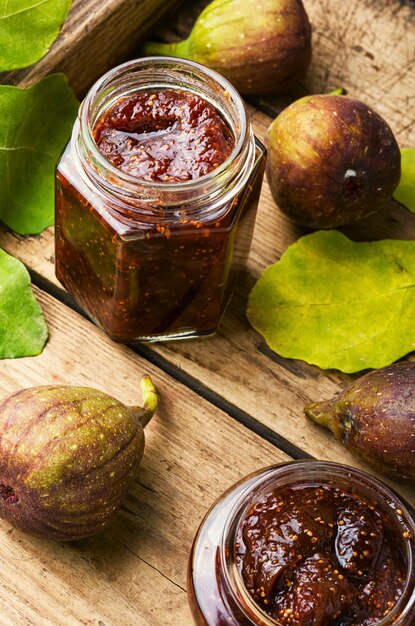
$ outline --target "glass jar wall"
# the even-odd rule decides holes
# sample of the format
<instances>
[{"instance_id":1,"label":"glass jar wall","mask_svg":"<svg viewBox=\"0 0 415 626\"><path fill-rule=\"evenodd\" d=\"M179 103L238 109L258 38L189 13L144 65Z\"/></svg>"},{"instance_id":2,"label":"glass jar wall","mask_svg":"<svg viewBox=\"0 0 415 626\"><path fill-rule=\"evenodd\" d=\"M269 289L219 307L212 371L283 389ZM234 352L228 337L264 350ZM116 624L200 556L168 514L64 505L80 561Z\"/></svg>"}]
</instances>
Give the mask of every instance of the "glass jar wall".
<instances>
[{"instance_id":1,"label":"glass jar wall","mask_svg":"<svg viewBox=\"0 0 415 626\"><path fill-rule=\"evenodd\" d=\"M415 524L413 511L387 486L365 472L335 463L319 461L296 461L261 470L245 478L223 494L206 515L195 538L189 562L188 581L188 597L195 623L199 626L344 626L412 626L415 622ZM338 511L331 520L327 494L305 497L306 491L331 491L339 500ZM270 604L285 594L291 602L281 612L276 608L269 610ZM278 519L279 507L287 505L293 518ZM395 581L400 580L396 603L384 597L387 592L395 593ZM326 562L328 551L335 565L330 569ZM374 518L379 525L375 529L369 527ZM387 535L382 544L379 528ZM358 510L362 503L367 504L367 511ZM329 541L319 538L320 529ZM343 531L343 543L340 549L339 536ZM354 595L348 597L350 582ZM306 520L306 528L301 528L301 519ZM353 559L357 559L357 569L353 570ZM322 505L317 517L313 512ZM341 562L350 555L350 562Z\"/></svg>"},{"instance_id":2,"label":"glass jar wall","mask_svg":"<svg viewBox=\"0 0 415 626\"><path fill-rule=\"evenodd\" d=\"M196 63L177 59L157 57L141 59L127 63L109 72L92 88L81 106L79 118L74 127L72 139L58 164L56 172L56 275L78 304L115 341L171 339L209 335L217 329L238 276L243 269L249 252L265 161L265 150L253 135L243 103L234 88L220 75ZM211 171L195 179L176 182L165 182L141 180L115 166L100 152L94 138L94 126L116 102L144 90L156 93L167 88L196 94L212 105L230 129L234 143L230 156Z\"/></svg>"}]
</instances>

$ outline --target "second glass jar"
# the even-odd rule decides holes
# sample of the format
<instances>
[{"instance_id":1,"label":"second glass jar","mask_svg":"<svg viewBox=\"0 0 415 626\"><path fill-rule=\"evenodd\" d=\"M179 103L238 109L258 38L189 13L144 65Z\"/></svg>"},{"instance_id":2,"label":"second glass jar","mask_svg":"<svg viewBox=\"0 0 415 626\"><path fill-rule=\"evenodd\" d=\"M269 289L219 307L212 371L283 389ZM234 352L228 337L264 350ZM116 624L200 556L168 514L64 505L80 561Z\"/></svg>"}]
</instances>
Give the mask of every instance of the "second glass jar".
<instances>
[{"instance_id":1,"label":"second glass jar","mask_svg":"<svg viewBox=\"0 0 415 626\"><path fill-rule=\"evenodd\" d=\"M215 332L228 302L237 277L244 266L249 252L265 162L265 149L254 137L242 100L232 86L220 75L196 63L177 59L159 57L136 60L115 68L98 81L84 100L71 140L58 164L56 174L56 274L81 308L113 339L119 341L174 339L208 335ZM231 130L235 144L229 158L208 173L196 179L170 183L140 180L111 164L99 150L93 135L94 125L117 101L142 90L156 92L164 89L183 90L198 95L213 106Z\"/></svg>"},{"instance_id":2,"label":"second glass jar","mask_svg":"<svg viewBox=\"0 0 415 626\"><path fill-rule=\"evenodd\" d=\"M331 573L343 579L349 576L355 584L363 586L363 607L385 603L386 609L381 618L364 620L364 626L412 626L415 622L415 520L413 510L383 483L366 472L334 462L305 460L290 462L262 469L246 477L223 494L212 507L202 522L194 541L189 561L188 578L188 597L195 624L199 626L314 626L363 626L361 620L355 621L348 612L323 621L321 613L314 619L313 614L319 605L334 612L333 603L346 591L341 586L332 588ZM279 618L274 618L259 604L248 590L241 569L239 558L249 550L249 541L263 547L261 551L251 550L252 561L245 573L253 574L261 597L276 597L283 591L288 592L296 580L302 604L295 604L295 593L292 600L297 611L287 608ZM379 533L367 533L372 515L381 520L383 531L388 538L388 549L393 548L395 566L403 564L404 583L401 595L392 608L382 597L382 592L393 583L390 573L391 564L382 560L383 551L377 555L370 546L379 540ZM379 560L379 567L375 570L381 579L374 582L365 572L349 572L347 564L342 571L330 570L323 554L328 551L341 560L351 549L357 562L365 566L364 558ZM330 512L327 499L308 499L303 496L310 489L327 489L337 492L340 504L342 493L351 498L340 521L333 519L330 528ZM278 508L286 500L288 511L303 511L304 515L287 519L276 528L272 518L278 519ZM344 525L343 544L332 541L326 545L309 529L317 526L324 535L336 537L339 528ZM261 528L260 515L264 516L264 504L270 506L267 526ZM367 511L361 517L354 499L367 503ZM320 516L313 518L314 504L321 505ZM309 549L307 554L307 541L299 537L302 533L308 535ZM300 523L301 519L310 524L305 530ZM353 552L366 546L367 552ZM280 566L281 579L275 574ZM329 572L324 582L322 572ZM273 567L274 556L279 564ZM294 573L298 566L299 579ZM255 569L249 569L255 560ZM273 493L276 499L268 498Z\"/></svg>"}]
</instances>

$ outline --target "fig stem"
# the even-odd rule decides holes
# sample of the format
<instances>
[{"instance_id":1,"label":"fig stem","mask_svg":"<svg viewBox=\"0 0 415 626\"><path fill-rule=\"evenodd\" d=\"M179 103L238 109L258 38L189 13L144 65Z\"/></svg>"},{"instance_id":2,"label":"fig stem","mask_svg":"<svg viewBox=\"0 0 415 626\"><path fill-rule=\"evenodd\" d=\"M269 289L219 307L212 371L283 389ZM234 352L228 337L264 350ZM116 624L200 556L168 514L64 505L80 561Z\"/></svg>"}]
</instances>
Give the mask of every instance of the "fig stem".
<instances>
[{"instance_id":1,"label":"fig stem","mask_svg":"<svg viewBox=\"0 0 415 626\"><path fill-rule=\"evenodd\" d=\"M171 43L147 42L144 47L144 55L154 55L179 56L177 53L177 44L182 42Z\"/></svg>"},{"instance_id":2,"label":"fig stem","mask_svg":"<svg viewBox=\"0 0 415 626\"><path fill-rule=\"evenodd\" d=\"M333 410L331 401L323 401L309 404L304 408L304 412L306 416L316 423L330 430L338 437L338 428L336 428L336 421L333 417Z\"/></svg>"},{"instance_id":3,"label":"fig stem","mask_svg":"<svg viewBox=\"0 0 415 626\"><path fill-rule=\"evenodd\" d=\"M140 415L139 419L143 427L144 428L149 422L153 416L156 410L158 403L158 394L154 385L149 375L143 375L140 380L140 386L142 395L143 405L140 411Z\"/></svg>"}]
</instances>

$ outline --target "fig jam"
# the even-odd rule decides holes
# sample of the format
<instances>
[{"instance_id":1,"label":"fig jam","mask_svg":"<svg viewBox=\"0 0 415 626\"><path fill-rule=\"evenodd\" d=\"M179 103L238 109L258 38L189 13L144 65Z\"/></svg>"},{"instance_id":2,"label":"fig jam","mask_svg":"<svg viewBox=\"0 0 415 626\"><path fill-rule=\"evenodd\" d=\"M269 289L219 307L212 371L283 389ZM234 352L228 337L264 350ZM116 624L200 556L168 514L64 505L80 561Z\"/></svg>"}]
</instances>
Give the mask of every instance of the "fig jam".
<instances>
[{"instance_id":1,"label":"fig jam","mask_svg":"<svg viewBox=\"0 0 415 626\"><path fill-rule=\"evenodd\" d=\"M251 508L239 526L235 548L237 565L248 591L263 610L277 621L292 626L372 626L388 615L402 595L406 578L406 565L398 530L390 526L379 504L330 485L279 489L261 497Z\"/></svg>"},{"instance_id":2,"label":"fig jam","mask_svg":"<svg viewBox=\"0 0 415 626\"><path fill-rule=\"evenodd\" d=\"M225 492L210 509L200 527L194 541L189 561L188 580L188 599L195 623L200 626L413 626L415 622L415 522L413 510L383 483L365 472L340 464L322 461L295 461L263 469L245 478Z\"/></svg>"},{"instance_id":3,"label":"fig jam","mask_svg":"<svg viewBox=\"0 0 415 626\"><path fill-rule=\"evenodd\" d=\"M190 92L170 89L152 92L144 91L120 99L100 118L93 131L94 138L100 151L114 165L124 171L142 180L162 182L178 182L197 178L208 173L226 160L230 155L234 146L234 140L231 131L214 107L199 96Z\"/></svg>"},{"instance_id":4,"label":"fig jam","mask_svg":"<svg viewBox=\"0 0 415 626\"><path fill-rule=\"evenodd\" d=\"M139 340L173 339L208 335L216 331L238 276L243 271L250 246L264 167L265 151L253 135L240 97L228 82L214 72L189 61L158 58L134 61L123 65L104 76L85 98L70 143L57 166L56 177L56 275L78 304L114 340L124 342Z\"/></svg>"}]
</instances>

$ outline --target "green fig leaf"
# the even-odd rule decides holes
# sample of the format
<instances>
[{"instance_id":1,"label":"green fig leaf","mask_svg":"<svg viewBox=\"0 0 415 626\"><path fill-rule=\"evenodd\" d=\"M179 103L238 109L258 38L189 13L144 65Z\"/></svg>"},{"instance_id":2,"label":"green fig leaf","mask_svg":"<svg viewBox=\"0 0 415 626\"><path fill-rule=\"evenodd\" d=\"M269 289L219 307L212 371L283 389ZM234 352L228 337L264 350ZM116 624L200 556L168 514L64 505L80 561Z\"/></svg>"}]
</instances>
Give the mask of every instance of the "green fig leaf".
<instances>
[{"instance_id":1,"label":"green fig leaf","mask_svg":"<svg viewBox=\"0 0 415 626\"><path fill-rule=\"evenodd\" d=\"M278 262L265 270L250 294L247 315L252 326L263 335L270 348L284 357L300 359L325 369L333 368L349 373L369 368L379 368L388 365L415 349L415 242L387 240L356 244L337 231L321 231L303 237L290 246Z\"/></svg>"},{"instance_id":2,"label":"green fig leaf","mask_svg":"<svg viewBox=\"0 0 415 626\"><path fill-rule=\"evenodd\" d=\"M71 4L71 0L0 0L0 71L4 71L26 67L36 62L45 55L58 34L61 26L65 20Z\"/></svg>"},{"instance_id":3,"label":"green fig leaf","mask_svg":"<svg viewBox=\"0 0 415 626\"><path fill-rule=\"evenodd\" d=\"M398 186L393 195L395 199L406 207L412 212L415 213L415 148L405 148L401 150L401 178Z\"/></svg>"},{"instance_id":4,"label":"green fig leaf","mask_svg":"<svg viewBox=\"0 0 415 626\"><path fill-rule=\"evenodd\" d=\"M37 355L41 353L47 339L48 333L46 324L40 306L32 293L30 277L23 264L0 249L0 358L12 358Z\"/></svg>"},{"instance_id":5,"label":"green fig leaf","mask_svg":"<svg viewBox=\"0 0 415 626\"><path fill-rule=\"evenodd\" d=\"M70 135L78 107L78 102L62 73L48 76L28 89L7 85L0 85L0 219L9 227L20 234L37 234L54 222L54 167Z\"/></svg>"}]
</instances>

